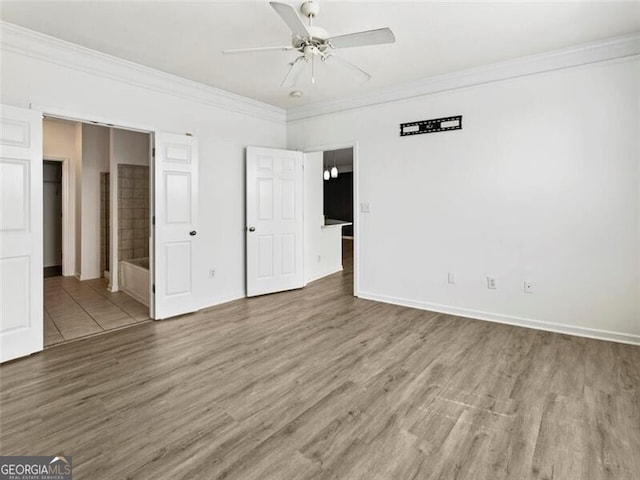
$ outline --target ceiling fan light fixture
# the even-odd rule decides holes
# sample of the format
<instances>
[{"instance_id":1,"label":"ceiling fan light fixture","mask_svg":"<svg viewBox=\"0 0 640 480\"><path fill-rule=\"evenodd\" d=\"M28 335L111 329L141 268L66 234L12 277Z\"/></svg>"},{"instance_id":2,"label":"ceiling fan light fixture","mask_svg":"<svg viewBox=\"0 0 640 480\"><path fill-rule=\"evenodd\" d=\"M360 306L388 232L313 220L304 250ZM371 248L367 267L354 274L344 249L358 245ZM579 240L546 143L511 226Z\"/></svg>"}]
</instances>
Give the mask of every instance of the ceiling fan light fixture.
<instances>
[{"instance_id":1,"label":"ceiling fan light fixture","mask_svg":"<svg viewBox=\"0 0 640 480\"><path fill-rule=\"evenodd\" d=\"M320 11L319 3L309 0L302 3L299 11L292 5L274 1L269 2L275 12L290 29L292 37L291 45L282 46L247 48L222 50L224 54L235 54L255 52L284 51L296 51L300 55L297 59L289 64L290 68L281 84L282 87L290 88L295 86L296 80L308 62L311 66L311 83L315 83L315 57L319 57L323 63L331 57L338 59L337 63L347 67L353 73L366 81L372 76L355 65L335 55L333 51L337 49L395 43L395 37L392 31L387 27L332 36L323 28L314 25L314 19Z\"/></svg>"}]
</instances>

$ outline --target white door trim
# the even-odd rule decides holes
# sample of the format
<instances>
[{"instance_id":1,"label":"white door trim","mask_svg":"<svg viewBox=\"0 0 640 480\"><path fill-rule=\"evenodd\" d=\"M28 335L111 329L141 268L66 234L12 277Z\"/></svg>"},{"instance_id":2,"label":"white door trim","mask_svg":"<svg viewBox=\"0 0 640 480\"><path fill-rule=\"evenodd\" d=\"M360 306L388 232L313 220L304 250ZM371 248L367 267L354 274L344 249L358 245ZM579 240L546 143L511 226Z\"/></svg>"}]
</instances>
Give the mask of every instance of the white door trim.
<instances>
[{"instance_id":1,"label":"white door trim","mask_svg":"<svg viewBox=\"0 0 640 480\"><path fill-rule=\"evenodd\" d=\"M75 247L74 243L75 237L75 226L70 213L70 183L69 170L70 158L47 155L43 155L43 161L47 161L58 162L62 164L62 224L62 276L73 276L75 272L74 266L75 258Z\"/></svg>"},{"instance_id":2,"label":"white door trim","mask_svg":"<svg viewBox=\"0 0 640 480\"><path fill-rule=\"evenodd\" d=\"M302 152L307 153L320 152L350 148L353 148L353 207L354 229L354 239L353 254L354 276L353 295L359 298L360 294L359 286L360 258L360 226L361 222L359 216L359 168L358 141L341 143L312 145L304 148Z\"/></svg>"}]
</instances>

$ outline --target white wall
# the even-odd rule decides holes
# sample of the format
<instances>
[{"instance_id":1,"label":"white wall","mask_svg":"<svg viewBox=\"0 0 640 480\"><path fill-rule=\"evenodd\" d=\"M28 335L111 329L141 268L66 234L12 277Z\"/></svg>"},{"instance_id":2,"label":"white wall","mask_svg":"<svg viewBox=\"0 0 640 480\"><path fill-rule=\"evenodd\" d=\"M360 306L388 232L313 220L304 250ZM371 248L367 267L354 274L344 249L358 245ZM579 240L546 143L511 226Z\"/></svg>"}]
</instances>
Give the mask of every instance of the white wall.
<instances>
[{"instance_id":1,"label":"white wall","mask_svg":"<svg viewBox=\"0 0 640 480\"><path fill-rule=\"evenodd\" d=\"M357 178L361 202L370 202L371 214L359 214L360 265L359 296L481 318L640 343L640 172L639 61L637 57L533 75L290 122L288 126L288 147L302 149L317 145L358 143ZM399 138L399 123L462 114L463 130ZM523 293L524 280L535 283L535 294ZM497 290L486 289L486 276L497 278ZM447 284L447 272L456 273L456 285Z\"/></svg>"},{"instance_id":2,"label":"white wall","mask_svg":"<svg viewBox=\"0 0 640 480\"><path fill-rule=\"evenodd\" d=\"M110 119L112 123L127 126L145 126L153 130L180 133L191 132L199 141L199 208L198 235L194 242L194 256L198 259L193 276L193 286L197 304L201 307L244 296L245 291L244 242L245 213L244 202L244 148L249 145L283 148L286 135L284 117L273 108L264 116L253 113L259 109L250 103L219 95L212 100L208 90L194 86L185 94L177 79L170 88L162 75L124 64L112 65L93 54L84 54L80 48L68 48L51 39L41 40L46 44L40 47L40 36L6 28L3 32L2 69L2 103L25 107L31 104L42 105L79 113L86 112L85 119ZM117 80L124 75L130 75L136 79ZM208 271L215 267L215 277L210 278ZM202 101L191 100L199 96L203 97ZM68 65L76 63L80 65L76 68ZM166 93L172 87L176 93ZM8 43L12 44L11 48L3 48Z\"/></svg>"},{"instance_id":3,"label":"white wall","mask_svg":"<svg viewBox=\"0 0 640 480\"><path fill-rule=\"evenodd\" d=\"M110 285L111 291L119 291L119 245L118 238L119 234L118 185L118 165L121 164L149 166L150 160L150 134L141 132L112 128L110 143L111 152L110 159L110 169L112 173L110 177L110 270Z\"/></svg>"},{"instance_id":4,"label":"white wall","mask_svg":"<svg viewBox=\"0 0 640 480\"><path fill-rule=\"evenodd\" d=\"M148 166L150 157L149 152L149 134L141 132L113 128L112 154L115 164L142 165Z\"/></svg>"},{"instance_id":5,"label":"white wall","mask_svg":"<svg viewBox=\"0 0 640 480\"><path fill-rule=\"evenodd\" d=\"M82 161L81 180L82 184L81 199L81 258L80 279L85 280L99 278L103 275L100 269L100 172L109 172L109 128L95 125L82 124Z\"/></svg>"},{"instance_id":6,"label":"white wall","mask_svg":"<svg viewBox=\"0 0 640 480\"><path fill-rule=\"evenodd\" d=\"M304 234L305 256L304 272L305 276L305 283L312 281L317 278L319 278L322 271L321 244L320 238L324 221L322 204L323 200L322 181L322 152L310 153L304 155L304 215L305 229Z\"/></svg>"},{"instance_id":7,"label":"white wall","mask_svg":"<svg viewBox=\"0 0 640 480\"><path fill-rule=\"evenodd\" d=\"M67 188L69 195L67 207L67 216L64 220L67 234L64 239L63 252L63 274L68 275L79 274L79 257L76 267L76 245L80 245L80 232L76 228L76 177L81 158L79 147L81 143L80 126L75 123L56 119L46 118L43 122L43 154L44 158L60 160L66 159L68 163L69 175ZM78 206L80 201L78 197Z\"/></svg>"},{"instance_id":8,"label":"white wall","mask_svg":"<svg viewBox=\"0 0 640 480\"><path fill-rule=\"evenodd\" d=\"M346 145L358 142L357 182L361 201L370 202L371 214L359 214L360 296L478 317L629 341L640 342L640 201L638 89L640 72L638 56L439 93L297 121L285 126L273 115L256 115L255 108L233 98L214 97L197 87L169 87L165 77L131 65L113 65L99 56L11 28L3 30L2 102L18 106L43 105L127 125L145 126L153 130L192 134L200 139L200 185L199 234L193 249L199 263L194 275L194 289L201 307L244 295L244 146L249 145L284 147L286 132L290 148L306 149L314 145ZM398 123L455 114L465 115L463 131L398 138ZM486 275L497 277L498 290L486 290ZM523 281L534 281L536 294L523 294ZM456 273L457 285L447 285L447 271ZM216 269L216 277L208 278L210 268Z\"/></svg>"}]
</instances>

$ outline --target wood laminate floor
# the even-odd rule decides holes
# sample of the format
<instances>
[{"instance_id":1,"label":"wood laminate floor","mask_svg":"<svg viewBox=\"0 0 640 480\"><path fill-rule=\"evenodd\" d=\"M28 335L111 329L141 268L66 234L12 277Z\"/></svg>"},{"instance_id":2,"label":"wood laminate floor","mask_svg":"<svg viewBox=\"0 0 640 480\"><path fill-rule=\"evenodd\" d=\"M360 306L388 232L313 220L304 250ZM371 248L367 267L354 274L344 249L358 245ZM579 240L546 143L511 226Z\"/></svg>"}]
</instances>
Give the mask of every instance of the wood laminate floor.
<instances>
[{"instance_id":1,"label":"wood laminate floor","mask_svg":"<svg viewBox=\"0 0 640 480\"><path fill-rule=\"evenodd\" d=\"M630 480L640 479L640 348L472 320L356 299L351 296L352 275L349 269L297 291L236 301L181 318L143 324L45 350L40 354L1 366L0 450L3 455L67 453L73 457L74 479L171 479L298 480L343 479L384 480L437 479L497 480L501 479Z\"/></svg>"}]
</instances>

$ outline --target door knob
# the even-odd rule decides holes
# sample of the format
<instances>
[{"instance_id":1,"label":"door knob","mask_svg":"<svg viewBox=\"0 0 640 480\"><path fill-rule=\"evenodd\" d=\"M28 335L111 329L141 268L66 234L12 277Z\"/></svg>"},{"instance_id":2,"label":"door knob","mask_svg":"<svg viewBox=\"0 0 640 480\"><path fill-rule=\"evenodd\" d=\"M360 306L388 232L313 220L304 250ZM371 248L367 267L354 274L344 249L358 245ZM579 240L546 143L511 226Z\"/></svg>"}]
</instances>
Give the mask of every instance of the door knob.
<instances>
[{"instance_id":1,"label":"door knob","mask_svg":"<svg viewBox=\"0 0 640 480\"><path fill-rule=\"evenodd\" d=\"M193 230L189 232L190 237L191 236L195 236L197 233L197 231Z\"/></svg>"},{"instance_id":2,"label":"door knob","mask_svg":"<svg viewBox=\"0 0 640 480\"><path fill-rule=\"evenodd\" d=\"M249 232L253 232L255 231L255 227L249 227Z\"/></svg>"}]
</instances>

